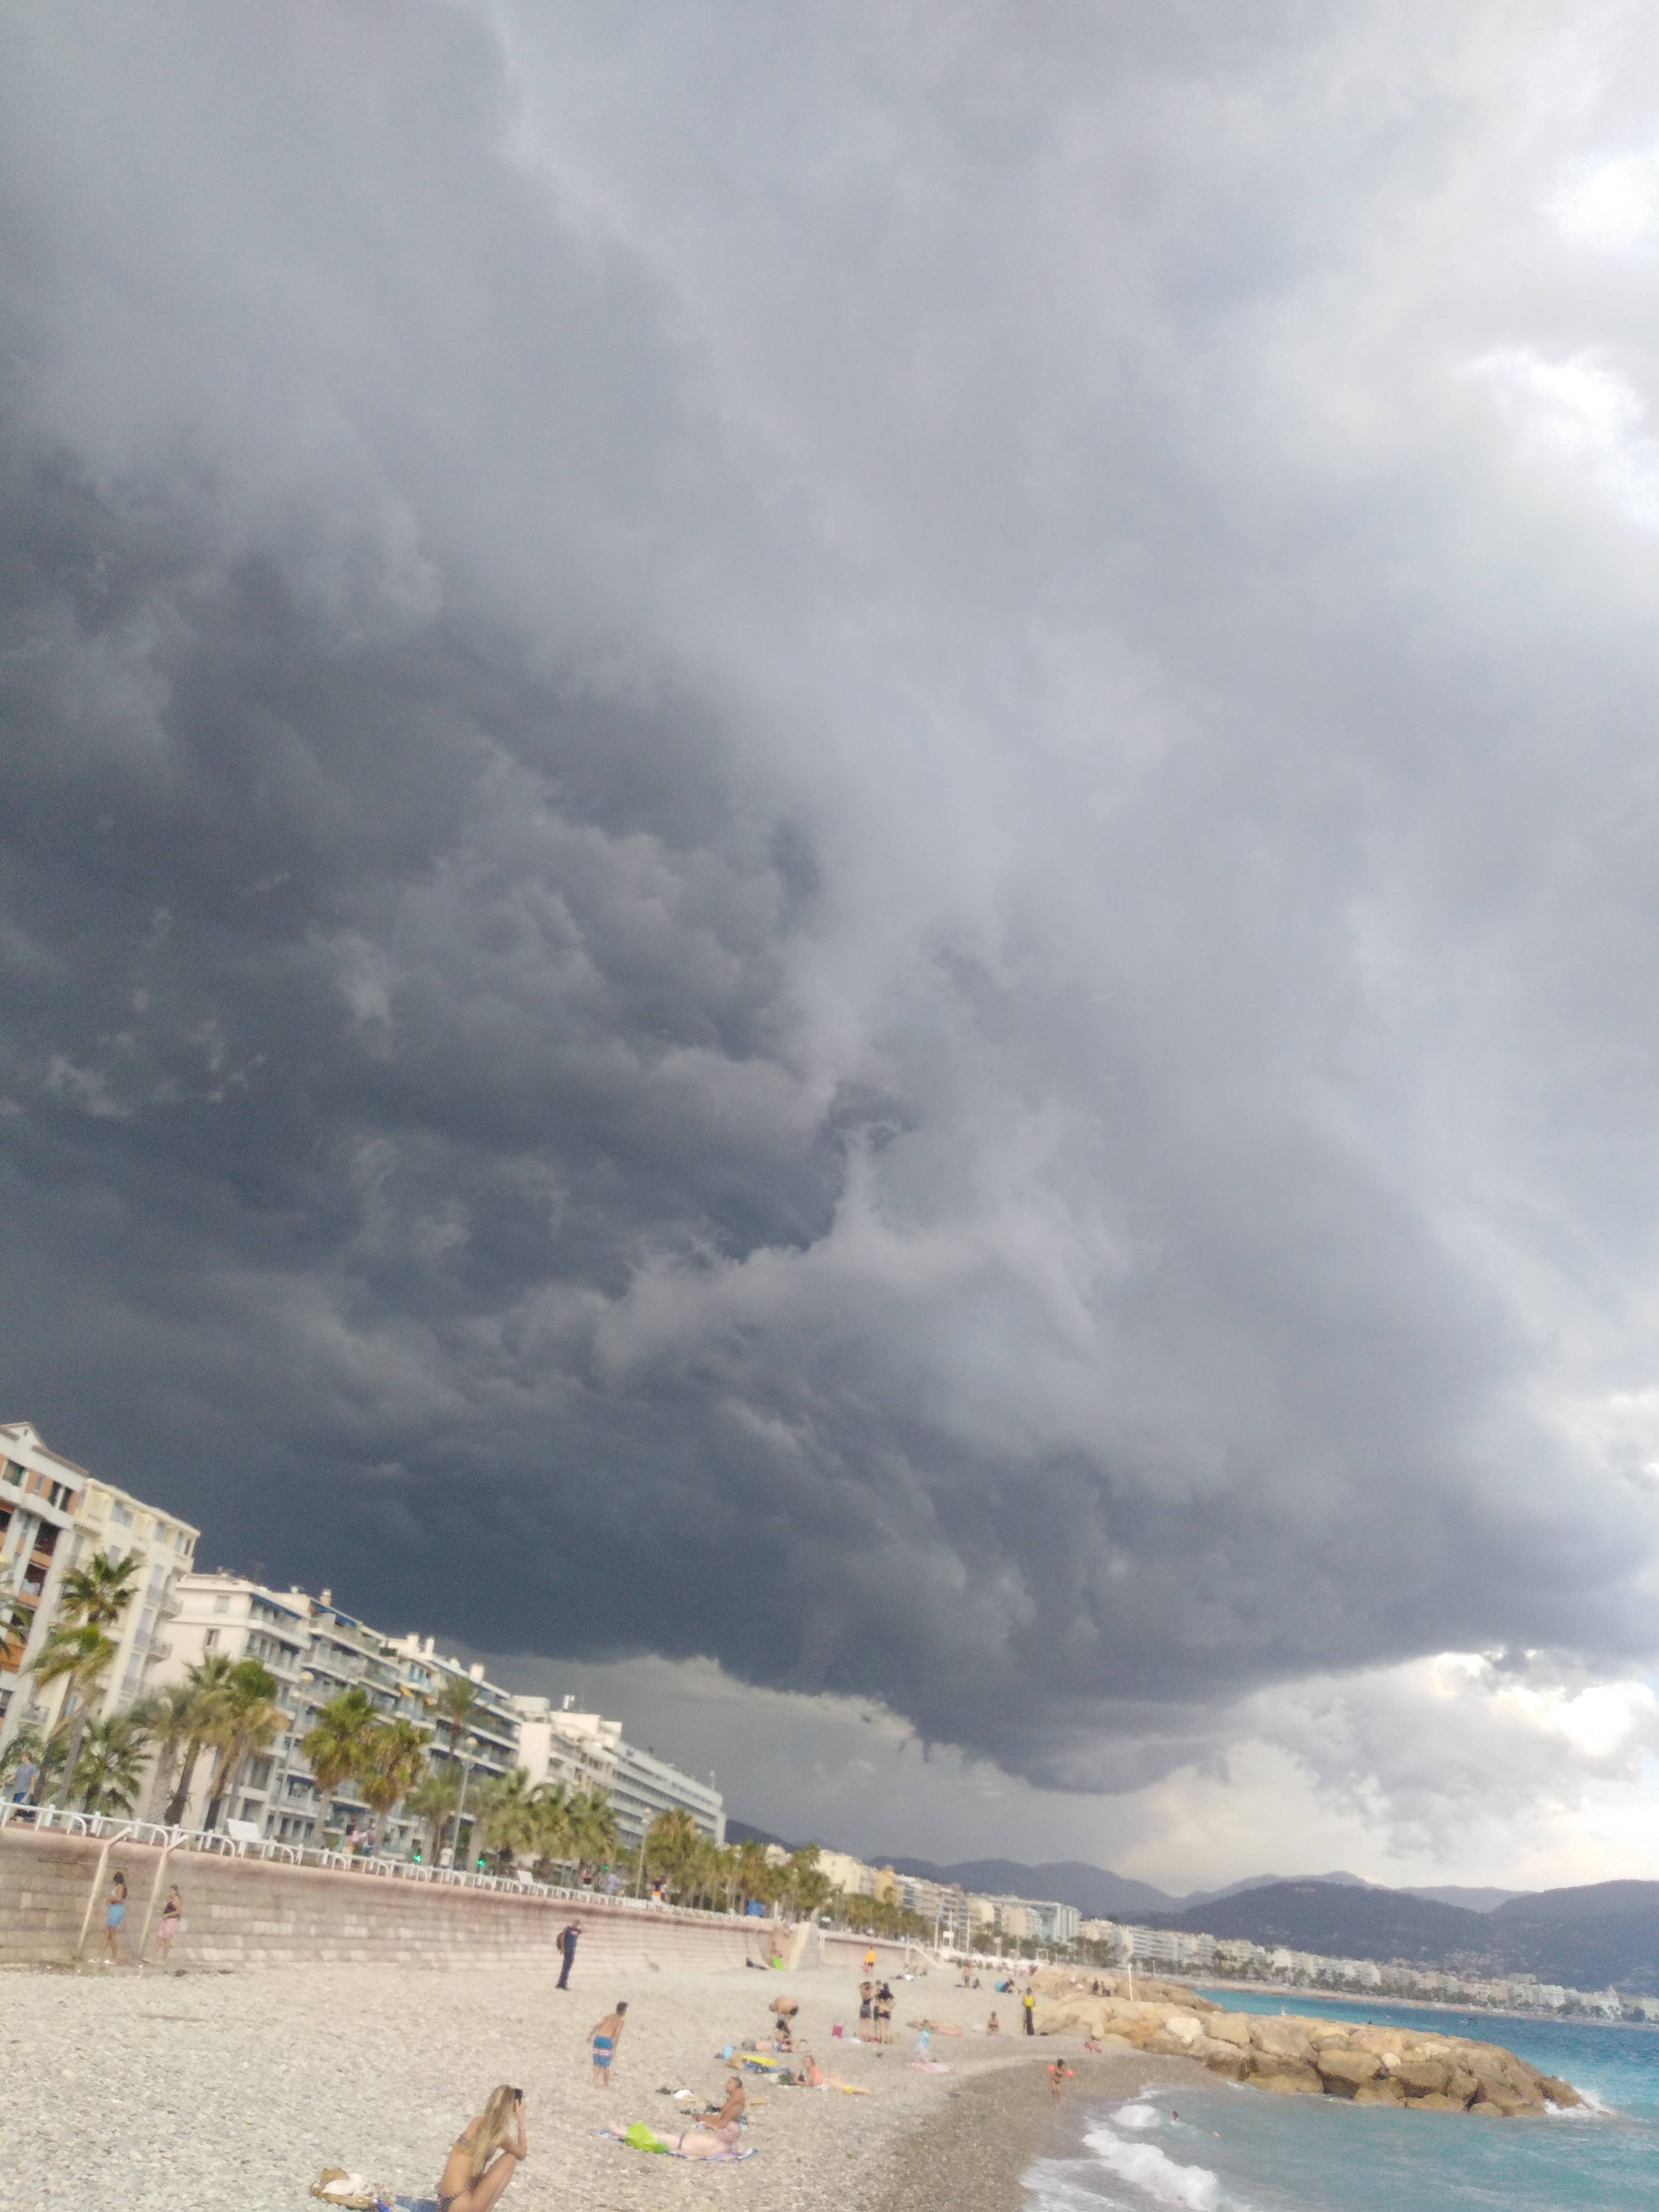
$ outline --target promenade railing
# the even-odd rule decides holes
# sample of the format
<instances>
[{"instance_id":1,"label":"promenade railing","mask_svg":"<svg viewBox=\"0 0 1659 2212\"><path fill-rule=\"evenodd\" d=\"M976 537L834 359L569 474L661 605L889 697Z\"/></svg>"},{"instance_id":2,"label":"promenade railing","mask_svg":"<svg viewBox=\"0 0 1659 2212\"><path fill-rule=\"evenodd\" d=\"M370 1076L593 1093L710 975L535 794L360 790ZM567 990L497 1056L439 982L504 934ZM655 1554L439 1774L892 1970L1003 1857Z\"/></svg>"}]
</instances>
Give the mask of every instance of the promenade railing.
<instances>
[{"instance_id":1,"label":"promenade railing","mask_svg":"<svg viewBox=\"0 0 1659 2212\"><path fill-rule=\"evenodd\" d=\"M21 1803L0 1803L0 1831L11 1825L40 1832L68 1833L104 1842L207 1853L354 1873L373 1877L536 1898L556 1903L648 1914L669 1911L703 1920L754 1925L756 1916L607 1893L576 1885L549 1884L527 1876L495 1875L474 1869L439 1867L377 1856L366 1857L329 1849L263 1838L256 1842L235 1839L222 1830L194 1830L118 1815L87 1813Z\"/></svg>"}]
</instances>

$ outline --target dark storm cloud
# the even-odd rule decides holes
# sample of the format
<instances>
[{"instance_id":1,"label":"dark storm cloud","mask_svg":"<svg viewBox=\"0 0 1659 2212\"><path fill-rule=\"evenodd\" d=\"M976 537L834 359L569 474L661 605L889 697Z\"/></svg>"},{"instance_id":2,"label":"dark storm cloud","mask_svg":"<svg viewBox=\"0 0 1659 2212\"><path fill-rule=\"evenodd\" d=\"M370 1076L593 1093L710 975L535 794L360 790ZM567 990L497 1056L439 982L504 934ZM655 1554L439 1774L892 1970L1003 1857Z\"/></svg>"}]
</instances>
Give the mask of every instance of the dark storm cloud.
<instances>
[{"instance_id":1,"label":"dark storm cloud","mask_svg":"<svg viewBox=\"0 0 1659 2212\"><path fill-rule=\"evenodd\" d=\"M3 1056L9 1397L62 1448L201 1518L206 1552L501 1650L713 1656L752 1683L885 1697L921 1731L1060 1785L1127 1787L1217 1750L1249 1690L1449 1649L1562 1648L1610 1665L1648 1649L1654 1491L1644 1298L1653 1249L1652 526L1640 519L1642 354L1560 372L1596 313L1542 215L1512 211L1517 163L1537 210L1590 125L1514 119L1553 25L1478 9L1443 52L1427 12L1182 11L980 10L949 40L929 15L835 10L793 37L720 9L586 14L148 12L143 26L68 6L13 28L7 215L13 323L4 455Z\"/></svg>"}]
</instances>

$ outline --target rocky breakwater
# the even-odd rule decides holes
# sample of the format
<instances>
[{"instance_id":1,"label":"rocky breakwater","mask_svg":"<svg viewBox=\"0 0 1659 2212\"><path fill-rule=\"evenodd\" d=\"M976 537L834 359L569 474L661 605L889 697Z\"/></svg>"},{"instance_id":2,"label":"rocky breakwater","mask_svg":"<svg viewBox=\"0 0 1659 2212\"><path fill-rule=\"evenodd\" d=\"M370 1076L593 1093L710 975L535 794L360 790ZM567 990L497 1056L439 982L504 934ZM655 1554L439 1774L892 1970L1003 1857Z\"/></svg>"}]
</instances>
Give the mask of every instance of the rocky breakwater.
<instances>
[{"instance_id":1,"label":"rocky breakwater","mask_svg":"<svg viewBox=\"0 0 1659 2212\"><path fill-rule=\"evenodd\" d=\"M1133 2000L1118 1983L1105 1995L1064 1985L1044 1990L1035 2016L1038 2033L1091 2035L1108 2049L1128 2046L1149 2054L1194 2058L1222 2076L1273 2093L1333 2095L1363 2103L1507 2118L1529 2116L1582 2102L1567 2082L1540 2073L1516 2054L1494 2044L1392 2026L1360 2026L1322 2018L1231 2013L1193 1992L1168 1984L1142 1984Z\"/></svg>"}]
</instances>

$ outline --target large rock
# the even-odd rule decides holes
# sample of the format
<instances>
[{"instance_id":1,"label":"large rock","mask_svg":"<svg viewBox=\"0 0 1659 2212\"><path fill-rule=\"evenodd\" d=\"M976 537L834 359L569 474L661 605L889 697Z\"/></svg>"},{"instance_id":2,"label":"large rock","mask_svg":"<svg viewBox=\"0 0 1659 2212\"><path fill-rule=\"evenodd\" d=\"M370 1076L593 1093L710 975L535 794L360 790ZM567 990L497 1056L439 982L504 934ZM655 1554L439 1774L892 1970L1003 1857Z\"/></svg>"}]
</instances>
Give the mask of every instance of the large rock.
<instances>
[{"instance_id":1,"label":"large rock","mask_svg":"<svg viewBox=\"0 0 1659 2212\"><path fill-rule=\"evenodd\" d=\"M1252 2052L1248 2072L1242 2077L1258 2088L1281 2094L1321 2094L1325 2086L1320 2075L1311 2065L1267 2052Z\"/></svg>"},{"instance_id":2,"label":"large rock","mask_svg":"<svg viewBox=\"0 0 1659 2212\"><path fill-rule=\"evenodd\" d=\"M1230 2014L1171 1985L1167 2000L1153 1996L1142 1982L1133 2002L1124 1993L1097 1996L1070 1982L1036 2008L1039 2033L1085 2035L1155 2057L1193 2057L1217 2074L1281 2094L1327 2094L1365 2103L1436 2111L1472 2110L1491 2118L1542 2113L1547 2103L1568 2107L1580 2100L1569 2084L1544 2075L1503 2046L1388 2026L1358 2027L1341 2021L1290 2015Z\"/></svg>"},{"instance_id":3,"label":"large rock","mask_svg":"<svg viewBox=\"0 0 1659 2212\"><path fill-rule=\"evenodd\" d=\"M1310 2062L1313 2046L1310 2032L1312 2022L1291 2017L1255 2017L1249 2020L1249 2042L1255 2051L1304 2063Z\"/></svg>"},{"instance_id":4,"label":"large rock","mask_svg":"<svg viewBox=\"0 0 1659 2212\"><path fill-rule=\"evenodd\" d=\"M1390 2074L1383 2073L1375 2079L1361 2084L1355 2090L1352 2100L1357 2104L1382 2104L1402 2106L1407 2101L1396 2079Z\"/></svg>"},{"instance_id":5,"label":"large rock","mask_svg":"<svg viewBox=\"0 0 1659 2212\"><path fill-rule=\"evenodd\" d=\"M1401 2060L1394 2070L1394 2076L1407 2096L1413 2098L1445 2094L1450 2081L1452 2068L1446 2059L1436 2057L1407 2057Z\"/></svg>"},{"instance_id":6,"label":"large rock","mask_svg":"<svg viewBox=\"0 0 1659 2212\"><path fill-rule=\"evenodd\" d=\"M1558 2077L1540 2075L1538 2079L1540 2091L1551 2103L1563 2109L1571 2108L1580 2105L1583 2101L1569 2083Z\"/></svg>"},{"instance_id":7,"label":"large rock","mask_svg":"<svg viewBox=\"0 0 1659 2212\"><path fill-rule=\"evenodd\" d=\"M1371 2051L1327 2045L1317 2049L1314 2063L1328 2094L1352 2098L1360 2087L1374 2081L1383 2071L1383 2060Z\"/></svg>"},{"instance_id":8,"label":"large rock","mask_svg":"<svg viewBox=\"0 0 1659 2212\"><path fill-rule=\"evenodd\" d=\"M1247 2050L1235 2042L1206 2035L1193 2046L1190 2054L1213 2072L1237 2080L1243 2077L1248 2065Z\"/></svg>"}]
</instances>

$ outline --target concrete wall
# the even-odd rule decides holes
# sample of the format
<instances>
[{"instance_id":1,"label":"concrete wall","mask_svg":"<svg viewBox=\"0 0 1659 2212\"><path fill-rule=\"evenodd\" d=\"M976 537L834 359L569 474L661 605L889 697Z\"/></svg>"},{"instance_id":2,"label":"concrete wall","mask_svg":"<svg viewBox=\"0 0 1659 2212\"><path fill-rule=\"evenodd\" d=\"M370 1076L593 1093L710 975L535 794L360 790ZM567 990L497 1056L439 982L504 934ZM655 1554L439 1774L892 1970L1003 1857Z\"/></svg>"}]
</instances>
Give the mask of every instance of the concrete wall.
<instances>
[{"instance_id":1,"label":"concrete wall","mask_svg":"<svg viewBox=\"0 0 1659 2212\"><path fill-rule=\"evenodd\" d=\"M174 1948L180 1966L250 1967L300 1963L394 1963L446 1969L492 1965L559 1968L556 1937L574 1911L568 1902L179 1850L171 1856L163 1882L177 1881L184 1901L184 1929ZM0 1832L0 1965L63 1964L71 1960L104 1846L93 1839L9 1826ZM743 1968L750 1958L763 1963L780 1932L768 1922L707 1919L665 1909L631 1911L600 1898L573 1909L583 1925L575 1971L582 1977L609 1964L662 1970ZM95 1957L103 1933L103 1896L117 1868L127 1876L129 1901L123 1956L134 1959L161 1856L158 1849L118 1844L109 1853L83 1955Z\"/></svg>"}]
</instances>

